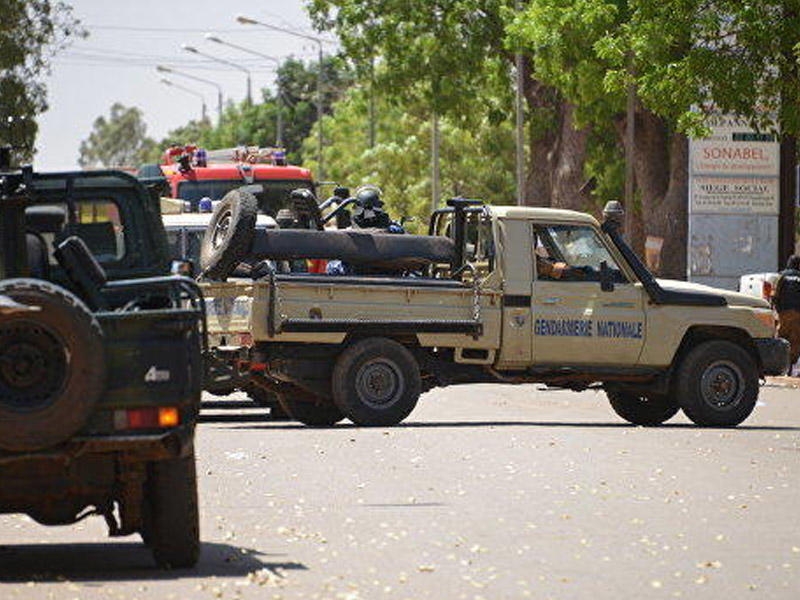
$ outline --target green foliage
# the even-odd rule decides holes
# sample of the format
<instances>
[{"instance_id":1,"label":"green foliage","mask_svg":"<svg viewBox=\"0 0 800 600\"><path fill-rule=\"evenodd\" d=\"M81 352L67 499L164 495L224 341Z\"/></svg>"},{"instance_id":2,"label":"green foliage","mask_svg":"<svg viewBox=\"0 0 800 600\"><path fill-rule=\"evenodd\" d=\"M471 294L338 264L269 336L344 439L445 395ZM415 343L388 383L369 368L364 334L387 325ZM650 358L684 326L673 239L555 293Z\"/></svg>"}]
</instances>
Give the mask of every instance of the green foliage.
<instances>
[{"instance_id":1,"label":"green foliage","mask_svg":"<svg viewBox=\"0 0 800 600\"><path fill-rule=\"evenodd\" d=\"M0 0L0 13L2 17L0 28L0 144L10 144L15 147L19 158L27 160L33 153L33 144L37 130L35 117L46 109L46 90L40 78L49 72L49 61L53 54L62 48L75 36L81 37L86 35L72 14L72 10L66 3L43 0Z\"/></svg>"},{"instance_id":2,"label":"green foliage","mask_svg":"<svg viewBox=\"0 0 800 600\"><path fill-rule=\"evenodd\" d=\"M393 217L411 216L416 220L407 226L411 231L424 232L431 207L431 122L413 115L401 105L383 98L376 98L376 145L369 148L369 94L366 88L353 88L334 108L333 115L325 118L324 127L328 140L324 155L328 178L355 190L359 185L370 183L377 185L383 190L387 208ZM508 123L496 125L485 119L477 128L466 128L446 119L440 122L441 140L441 173L443 197L464 196L484 199L489 202L512 203L514 196L513 136ZM314 156L316 137L313 133L306 141L303 153L308 156ZM305 164L313 170L317 165L311 157Z\"/></svg>"},{"instance_id":3,"label":"green foliage","mask_svg":"<svg viewBox=\"0 0 800 600\"><path fill-rule=\"evenodd\" d=\"M251 104L244 101L237 104L230 103L225 107L221 121L215 126L208 122L194 121L170 131L164 139L157 144L158 149L147 158L152 162L157 161L160 151L174 143L179 144L195 143L208 148L223 148L244 145L275 146L277 138L277 117L280 109L283 122L283 145L286 149L289 162L300 165L303 161L302 146L317 118L317 84L318 62L306 63L289 57L278 69L278 81L281 92L280 99L266 90L262 90L262 102ZM330 113L334 102L340 97L351 83L352 77L345 65L337 57L323 57L323 114ZM309 148L311 155L316 156L316 149Z\"/></svg>"},{"instance_id":4,"label":"green foliage","mask_svg":"<svg viewBox=\"0 0 800 600\"><path fill-rule=\"evenodd\" d=\"M80 143L78 163L83 167L136 167L141 163L154 151L155 141L146 136L146 125L143 120L141 110L135 107L128 108L117 102L111 108L109 118L101 116L94 121L93 130L87 139Z\"/></svg>"},{"instance_id":5,"label":"green foliage","mask_svg":"<svg viewBox=\"0 0 800 600\"><path fill-rule=\"evenodd\" d=\"M474 117L479 121L498 108L497 98L506 100L501 109L507 112L510 105L507 71L511 57L503 48L504 30L503 8L514 4L509 0L431 0L424 2L409 2L405 0L364 1L360 0L310 0L309 10L317 25L326 29L335 29L344 47L345 55L356 64L362 77L366 79L374 72L376 87L386 93L388 101L402 103L405 107L462 119Z\"/></svg>"},{"instance_id":6,"label":"green foliage","mask_svg":"<svg viewBox=\"0 0 800 600\"><path fill-rule=\"evenodd\" d=\"M601 123L623 109L627 85L634 83L640 103L690 136L706 134L703 111L715 110L744 116L763 129L772 126L771 118L779 113L783 132L800 133L800 86L794 49L800 24L800 8L784 0L745 3L735 0L546 0L533 0L509 29L511 42L525 46L535 57L536 76L559 89L571 101L579 106L582 119Z\"/></svg>"}]
</instances>

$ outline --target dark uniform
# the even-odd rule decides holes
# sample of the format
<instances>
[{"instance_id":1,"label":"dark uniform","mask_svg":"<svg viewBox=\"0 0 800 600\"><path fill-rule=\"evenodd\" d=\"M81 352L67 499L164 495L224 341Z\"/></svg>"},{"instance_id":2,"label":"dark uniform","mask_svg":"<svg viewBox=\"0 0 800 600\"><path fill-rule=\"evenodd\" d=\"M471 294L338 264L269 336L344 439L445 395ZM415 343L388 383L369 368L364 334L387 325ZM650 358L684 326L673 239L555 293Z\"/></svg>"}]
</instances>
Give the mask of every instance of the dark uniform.
<instances>
[{"instance_id":1,"label":"dark uniform","mask_svg":"<svg viewBox=\"0 0 800 600\"><path fill-rule=\"evenodd\" d=\"M791 345L790 355L792 366L800 359L800 255L792 255L787 262L787 268L780 273L773 298L773 304L779 315L779 336L788 340Z\"/></svg>"}]
</instances>

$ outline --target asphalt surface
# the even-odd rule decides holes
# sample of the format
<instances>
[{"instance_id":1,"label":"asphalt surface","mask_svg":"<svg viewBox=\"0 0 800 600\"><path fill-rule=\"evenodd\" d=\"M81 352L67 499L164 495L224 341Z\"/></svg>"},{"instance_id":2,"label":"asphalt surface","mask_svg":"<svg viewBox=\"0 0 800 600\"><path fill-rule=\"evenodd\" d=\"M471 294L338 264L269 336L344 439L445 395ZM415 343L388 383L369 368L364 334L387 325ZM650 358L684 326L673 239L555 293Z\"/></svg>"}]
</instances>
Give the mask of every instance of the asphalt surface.
<instances>
[{"instance_id":1,"label":"asphalt surface","mask_svg":"<svg viewBox=\"0 0 800 600\"><path fill-rule=\"evenodd\" d=\"M680 416L661 429L626 426L612 413L602 394L542 390L535 386L472 385L429 392L404 426L362 430L345 424L325 430L265 421L263 411L241 401L209 404L198 434L203 550L200 566L188 571L158 572L137 537L110 541L99 517L71 527L42 527L19 515L0 517L0 598L48 599L321 598L352 600L382 599L629 598L741 598L798 599L800 589L800 389L767 385L754 415L737 430L697 429Z\"/></svg>"}]
</instances>

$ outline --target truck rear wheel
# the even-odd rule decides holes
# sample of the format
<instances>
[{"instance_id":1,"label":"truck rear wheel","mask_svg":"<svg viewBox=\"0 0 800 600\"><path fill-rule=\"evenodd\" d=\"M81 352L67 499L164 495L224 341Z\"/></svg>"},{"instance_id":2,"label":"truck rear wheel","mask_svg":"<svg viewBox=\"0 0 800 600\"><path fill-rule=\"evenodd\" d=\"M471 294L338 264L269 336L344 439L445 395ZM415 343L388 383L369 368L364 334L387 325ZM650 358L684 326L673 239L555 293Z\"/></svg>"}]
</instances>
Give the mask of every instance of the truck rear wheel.
<instances>
[{"instance_id":1,"label":"truck rear wheel","mask_svg":"<svg viewBox=\"0 0 800 600\"><path fill-rule=\"evenodd\" d=\"M421 390L421 380L418 363L414 357L404 346L393 340L375 337L361 340L346 349L339 357L334 368L332 380L332 392L334 401L341 411L354 423L361 426L385 426L398 424L406 418L416 406Z\"/></svg>"},{"instance_id":2,"label":"truck rear wheel","mask_svg":"<svg viewBox=\"0 0 800 600\"><path fill-rule=\"evenodd\" d=\"M632 424L646 426L653 426L662 424L674 416L680 409L676 400L671 396L664 394L653 394L646 396L640 396L633 393L609 390L606 394L614 411L622 418Z\"/></svg>"},{"instance_id":3,"label":"truck rear wheel","mask_svg":"<svg viewBox=\"0 0 800 600\"><path fill-rule=\"evenodd\" d=\"M0 294L9 297L21 305L39 308L32 312L18 312L0 317L0 448L12 451L35 451L55 445L69 438L83 426L104 389L106 370L101 326L89 310L77 297L62 288L43 281L30 279L11 279L0 284Z\"/></svg>"},{"instance_id":4,"label":"truck rear wheel","mask_svg":"<svg viewBox=\"0 0 800 600\"><path fill-rule=\"evenodd\" d=\"M200 548L199 529L199 518L195 458L193 450L189 456L154 462L149 465L144 501L142 537L151 549L156 563L160 568L187 568L195 565L199 557Z\"/></svg>"},{"instance_id":5,"label":"truck rear wheel","mask_svg":"<svg viewBox=\"0 0 800 600\"><path fill-rule=\"evenodd\" d=\"M240 262L246 258L251 246L255 231L258 203L254 195L244 190L234 189L227 193L217 206L207 227L202 241L200 262L203 273L207 278L222 280L229 276Z\"/></svg>"},{"instance_id":6,"label":"truck rear wheel","mask_svg":"<svg viewBox=\"0 0 800 600\"><path fill-rule=\"evenodd\" d=\"M318 398L299 389L295 392L283 393L278 396L280 408L292 419L308 426L317 427L328 427L334 425L346 417L336 405L329 400Z\"/></svg>"},{"instance_id":7,"label":"truck rear wheel","mask_svg":"<svg viewBox=\"0 0 800 600\"><path fill-rule=\"evenodd\" d=\"M678 400L683 411L690 420L699 426L724 427L733 427L744 421L754 409L758 395L758 372L755 362L746 350L734 343L722 339L701 343L690 351L680 365L676 374L675 385Z\"/></svg>"}]
</instances>

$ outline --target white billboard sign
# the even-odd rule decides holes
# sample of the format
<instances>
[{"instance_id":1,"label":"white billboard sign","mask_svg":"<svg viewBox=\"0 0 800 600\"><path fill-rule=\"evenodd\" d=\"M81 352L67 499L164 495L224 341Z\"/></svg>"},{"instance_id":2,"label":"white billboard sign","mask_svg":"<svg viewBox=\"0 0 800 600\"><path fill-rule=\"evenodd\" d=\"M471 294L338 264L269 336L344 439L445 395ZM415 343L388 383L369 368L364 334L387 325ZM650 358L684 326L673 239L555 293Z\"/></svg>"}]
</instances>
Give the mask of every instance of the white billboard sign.
<instances>
[{"instance_id":1,"label":"white billboard sign","mask_svg":"<svg viewBox=\"0 0 800 600\"><path fill-rule=\"evenodd\" d=\"M777 267L777 249L779 202L779 145L774 134L753 131L744 120L718 114L711 119L712 132L709 137L690 141L689 230L689 246L688 277L692 281L735 288L740 275L754 271L774 271Z\"/></svg>"}]
</instances>

